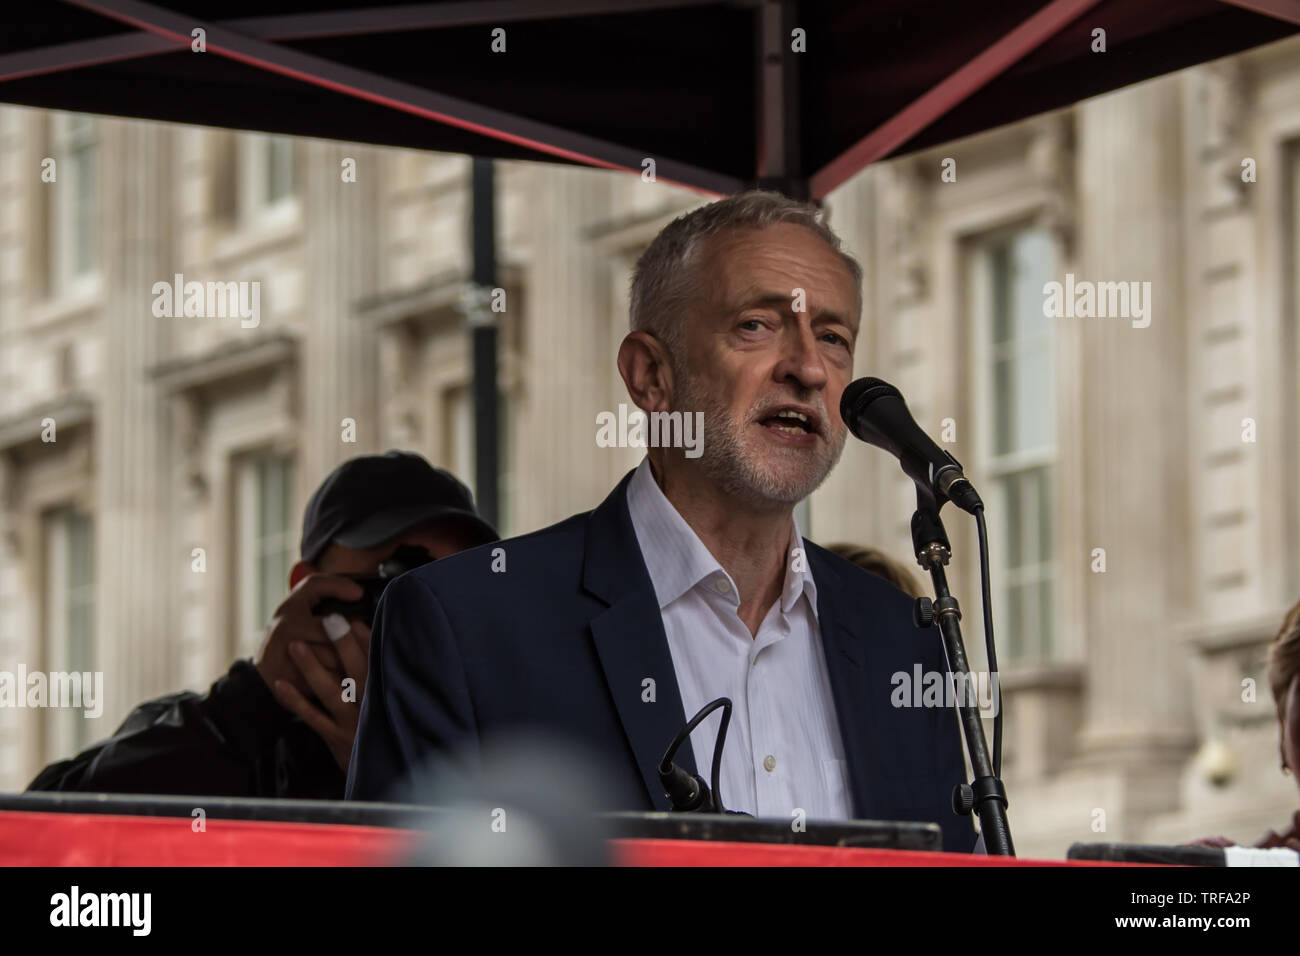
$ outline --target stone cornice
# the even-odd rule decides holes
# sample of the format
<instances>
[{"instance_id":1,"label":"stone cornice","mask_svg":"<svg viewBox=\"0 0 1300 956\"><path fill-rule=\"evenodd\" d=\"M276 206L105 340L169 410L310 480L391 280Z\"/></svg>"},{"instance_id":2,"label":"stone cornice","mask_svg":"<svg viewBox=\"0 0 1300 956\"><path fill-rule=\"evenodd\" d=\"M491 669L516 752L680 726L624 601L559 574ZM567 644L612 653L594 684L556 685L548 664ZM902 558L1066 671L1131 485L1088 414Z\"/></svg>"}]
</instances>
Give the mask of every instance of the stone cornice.
<instances>
[{"instance_id":1,"label":"stone cornice","mask_svg":"<svg viewBox=\"0 0 1300 956\"><path fill-rule=\"evenodd\" d=\"M245 340L238 339L227 341L197 356L172 359L159 364L149 370L150 377L167 393L174 395L198 391L231 379L278 366L288 365L296 360L298 345L296 337L284 330Z\"/></svg>"},{"instance_id":2,"label":"stone cornice","mask_svg":"<svg viewBox=\"0 0 1300 956\"><path fill-rule=\"evenodd\" d=\"M36 405L0 421L0 453L13 452L22 446L40 442L43 421L48 418L54 419L58 428L65 430L93 423L95 413L93 399L87 394L78 392L62 396L54 400Z\"/></svg>"},{"instance_id":3,"label":"stone cornice","mask_svg":"<svg viewBox=\"0 0 1300 956\"><path fill-rule=\"evenodd\" d=\"M462 305L465 294L472 286L472 275L465 269L444 270L420 285L383 293L357 301L353 309L357 317L382 329L418 322L438 324L463 321ZM507 289L519 289L523 283L523 269L514 263L502 263L499 267L498 286Z\"/></svg>"}]
</instances>

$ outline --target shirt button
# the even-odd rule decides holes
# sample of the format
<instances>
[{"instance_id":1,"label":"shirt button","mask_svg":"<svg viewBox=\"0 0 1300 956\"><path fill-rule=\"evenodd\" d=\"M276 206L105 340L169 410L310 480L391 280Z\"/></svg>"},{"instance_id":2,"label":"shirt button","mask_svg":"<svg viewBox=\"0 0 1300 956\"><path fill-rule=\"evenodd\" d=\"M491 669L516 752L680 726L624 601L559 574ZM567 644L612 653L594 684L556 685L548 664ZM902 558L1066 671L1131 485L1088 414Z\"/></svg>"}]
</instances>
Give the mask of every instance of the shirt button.
<instances>
[{"instance_id":1,"label":"shirt button","mask_svg":"<svg viewBox=\"0 0 1300 956\"><path fill-rule=\"evenodd\" d=\"M763 763L764 768L769 772L774 770L776 763L775 757L769 754L764 758Z\"/></svg>"},{"instance_id":2,"label":"shirt button","mask_svg":"<svg viewBox=\"0 0 1300 956\"><path fill-rule=\"evenodd\" d=\"M720 594L726 594L731 591L731 587L727 578L720 576L715 581L715 587Z\"/></svg>"}]
</instances>

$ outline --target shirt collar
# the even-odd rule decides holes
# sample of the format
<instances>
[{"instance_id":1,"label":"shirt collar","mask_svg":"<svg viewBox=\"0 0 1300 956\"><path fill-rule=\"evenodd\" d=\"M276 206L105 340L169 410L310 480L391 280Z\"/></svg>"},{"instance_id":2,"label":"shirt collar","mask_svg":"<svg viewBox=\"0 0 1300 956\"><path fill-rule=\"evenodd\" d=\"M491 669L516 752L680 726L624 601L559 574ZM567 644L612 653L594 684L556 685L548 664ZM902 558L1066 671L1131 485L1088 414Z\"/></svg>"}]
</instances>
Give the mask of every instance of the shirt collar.
<instances>
[{"instance_id":1,"label":"shirt collar","mask_svg":"<svg viewBox=\"0 0 1300 956\"><path fill-rule=\"evenodd\" d=\"M730 588L722 595L738 607L739 599L735 583L660 489L646 457L640 464L628 485L627 497L630 516L661 611L703 581L726 582ZM806 593L815 620L817 613L817 593L807 556L807 548L796 520L792 519L790 541L782 590L779 600L783 612L790 613L801 595Z\"/></svg>"},{"instance_id":2,"label":"shirt collar","mask_svg":"<svg viewBox=\"0 0 1300 956\"><path fill-rule=\"evenodd\" d=\"M787 614L791 612L801 594L806 594L814 619L818 619L817 591L809 562L807 544L804 540L797 519L792 518L791 536L787 554L786 569L781 598L782 611Z\"/></svg>"}]
</instances>

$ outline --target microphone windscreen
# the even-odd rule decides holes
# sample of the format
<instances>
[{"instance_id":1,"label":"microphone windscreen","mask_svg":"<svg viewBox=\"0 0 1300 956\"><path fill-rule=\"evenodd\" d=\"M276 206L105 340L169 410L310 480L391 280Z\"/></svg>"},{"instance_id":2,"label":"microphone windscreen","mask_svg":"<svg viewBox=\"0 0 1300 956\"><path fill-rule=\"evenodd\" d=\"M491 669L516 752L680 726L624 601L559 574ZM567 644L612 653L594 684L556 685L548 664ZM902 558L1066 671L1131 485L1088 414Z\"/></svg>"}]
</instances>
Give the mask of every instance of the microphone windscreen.
<instances>
[{"instance_id":1,"label":"microphone windscreen","mask_svg":"<svg viewBox=\"0 0 1300 956\"><path fill-rule=\"evenodd\" d=\"M872 441L867 435L862 434L859 423L868 406L878 399L884 397L894 397L901 400L902 396L898 389L884 381L873 377L865 377L854 381L847 386L842 394L840 405L841 418L853 434L861 440Z\"/></svg>"}]
</instances>

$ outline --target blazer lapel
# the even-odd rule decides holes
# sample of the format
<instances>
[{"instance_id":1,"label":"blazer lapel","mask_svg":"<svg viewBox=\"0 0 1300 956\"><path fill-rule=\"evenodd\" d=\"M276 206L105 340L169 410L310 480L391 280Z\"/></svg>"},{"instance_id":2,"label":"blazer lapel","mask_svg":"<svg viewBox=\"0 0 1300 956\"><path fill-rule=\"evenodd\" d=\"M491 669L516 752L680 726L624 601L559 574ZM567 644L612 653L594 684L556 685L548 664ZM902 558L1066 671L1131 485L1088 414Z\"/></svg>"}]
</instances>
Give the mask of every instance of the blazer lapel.
<instances>
[{"instance_id":1,"label":"blazer lapel","mask_svg":"<svg viewBox=\"0 0 1300 956\"><path fill-rule=\"evenodd\" d=\"M667 748L686 721L658 603L631 523L626 494L631 472L588 519L584 565L584 588L610 606L590 622L593 640L612 699L652 804L661 811L670 809L656 770ZM697 773L692 748L686 742L678 751L674 761L689 773Z\"/></svg>"},{"instance_id":2,"label":"blazer lapel","mask_svg":"<svg viewBox=\"0 0 1300 956\"><path fill-rule=\"evenodd\" d=\"M888 685L887 678L882 685L873 668L870 642L864 629L865 618L853 616L854 602L838 572L819 550L804 539L818 593L818 616L831 687L853 794L855 817L859 819L879 819L884 807L890 806L889 779L881 773L888 759L883 747L883 738L888 732L888 714L879 713L879 687Z\"/></svg>"}]
</instances>

